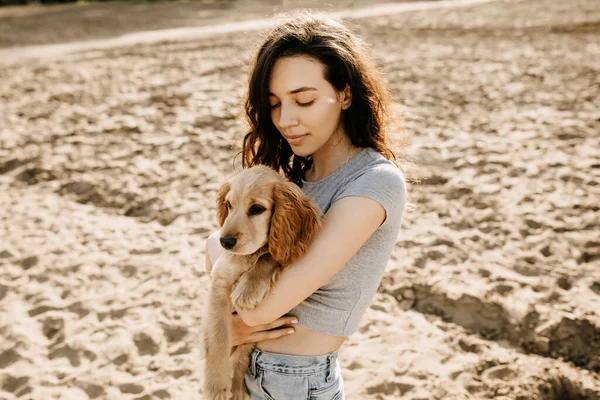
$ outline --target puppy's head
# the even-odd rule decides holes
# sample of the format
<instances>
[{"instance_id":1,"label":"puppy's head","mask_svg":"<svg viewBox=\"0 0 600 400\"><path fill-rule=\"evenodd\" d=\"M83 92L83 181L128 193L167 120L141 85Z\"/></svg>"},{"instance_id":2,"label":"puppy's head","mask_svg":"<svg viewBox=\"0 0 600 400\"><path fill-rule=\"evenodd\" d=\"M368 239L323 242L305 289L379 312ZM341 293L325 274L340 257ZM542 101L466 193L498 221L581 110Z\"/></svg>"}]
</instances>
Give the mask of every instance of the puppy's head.
<instances>
[{"instance_id":1,"label":"puppy's head","mask_svg":"<svg viewBox=\"0 0 600 400\"><path fill-rule=\"evenodd\" d=\"M268 244L268 249L274 259L284 265L291 262L305 251L312 235L320 226L319 211L294 183L289 181L269 167L260 165L244 170L233 177L231 181L222 186L217 197L217 216L221 229L220 244L227 250L236 254L245 255L251 254Z\"/></svg>"},{"instance_id":2,"label":"puppy's head","mask_svg":"<svg viewBox=\"0 0 600 400\"><path fill-rule=\"evenodd\" d=\"M246 169L237 174L227 183L223 184L217 196L217 216L221 229L220 243L223 248L236 254L245 255L251 254L257 251L267 243L270 227L271 218L274 210L273 187L284 182L284 178L270 168L261 165Z\"/></svg>"}]
</instances>

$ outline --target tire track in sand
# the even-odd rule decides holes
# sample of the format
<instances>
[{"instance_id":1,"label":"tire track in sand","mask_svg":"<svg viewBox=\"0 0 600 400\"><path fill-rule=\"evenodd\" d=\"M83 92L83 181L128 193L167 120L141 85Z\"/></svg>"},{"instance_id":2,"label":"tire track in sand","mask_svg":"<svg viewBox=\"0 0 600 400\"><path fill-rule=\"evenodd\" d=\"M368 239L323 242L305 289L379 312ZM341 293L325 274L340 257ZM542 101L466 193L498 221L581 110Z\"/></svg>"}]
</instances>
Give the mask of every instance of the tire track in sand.
<instances>
[{"instance_id":1,"label":"tire track in sand","mask_svg":"<svg viewBox=\"0 0 600 400\"><path fill-rule=\"evenodd\" d=\"M38 45L0 50L0 62L14 62L31 58L46 58L79 51L95 50L134 45L142 43L152 43L168 41L178 41L191 40L214 35L261 30L274 25L280 20L279 16L267 18L198 27L190 27L137 32L108 39L85 41L48 45ZM334 17L345 19L358 19L414 11L421 11L431 9L463 7L487 3L495 0L442 0L438 1L427 1L406 3L382 4L364 8L343 10L325 13Z\"/></svg>"}]
</instances>

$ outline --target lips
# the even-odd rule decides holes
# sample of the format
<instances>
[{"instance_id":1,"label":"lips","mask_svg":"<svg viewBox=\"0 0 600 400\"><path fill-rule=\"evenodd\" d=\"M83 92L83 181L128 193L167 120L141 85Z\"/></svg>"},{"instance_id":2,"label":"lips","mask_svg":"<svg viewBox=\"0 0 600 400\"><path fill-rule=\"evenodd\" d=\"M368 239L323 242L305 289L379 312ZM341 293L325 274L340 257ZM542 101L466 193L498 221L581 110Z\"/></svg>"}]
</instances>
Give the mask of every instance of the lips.
<instances>
[{"instance_id":1,"label":"lips","mask_svg":"<svg viewBox=\"0 0 600 400\"><path fill-rule=\"evenodd\" d=\"M306 133L305 135L300 135L286 136L284 137L288 140L292 140L297 139L301 137L306 136Z\"/></svg>"},{"instance_id":2,"label":"lips","mask_svg":"<svg viewBox=\"0 0 600 400\"><path fill-rule=\"evenodd\" d=\"M285 137L289 144L293 145L298 144L309 134L304 134L306 135L299 135L289 136L285 136Z\"/></svg>"}]
</instances>

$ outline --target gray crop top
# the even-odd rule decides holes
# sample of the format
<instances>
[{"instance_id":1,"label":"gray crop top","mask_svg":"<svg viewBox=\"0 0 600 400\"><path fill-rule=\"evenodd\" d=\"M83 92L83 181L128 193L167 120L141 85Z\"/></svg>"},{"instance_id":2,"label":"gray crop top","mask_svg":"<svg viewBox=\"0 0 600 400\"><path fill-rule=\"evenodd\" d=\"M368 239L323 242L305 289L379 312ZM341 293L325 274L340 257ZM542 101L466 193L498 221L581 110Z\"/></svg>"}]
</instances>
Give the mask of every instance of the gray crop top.
<instances>
[{"instance_id":1,"label":"gray crop top","mask_svg":"<svg viewBox=\"0 0 600 400\"><path fill-rule=\"evenodd\" d=\"M377 290L382 278L399 233L406 201L406 186L403 174L393 163L371 148L365 148L337 170L322 180L313 182L302 181L304 194L313 199L324 215L335 201L344 197L357 196L370 198L380 203L386 209L386 218L383 223L342 269L323 286L286 314L297 316L301 325L309 329L334 336L349 336L357 330L362 316L368 307Z\"/></svg>"}]
</instances>

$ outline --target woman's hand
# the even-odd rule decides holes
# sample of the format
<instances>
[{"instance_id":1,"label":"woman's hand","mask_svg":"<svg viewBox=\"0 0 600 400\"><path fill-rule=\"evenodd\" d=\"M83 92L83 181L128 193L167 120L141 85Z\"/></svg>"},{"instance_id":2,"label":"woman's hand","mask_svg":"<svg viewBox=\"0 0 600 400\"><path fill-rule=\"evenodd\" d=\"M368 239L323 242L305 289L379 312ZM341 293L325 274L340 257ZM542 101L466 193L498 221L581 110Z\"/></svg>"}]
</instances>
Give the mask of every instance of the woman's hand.
<instances>
[{"instance_id":1,"label":"woman's hand","mask_svg":"<svg viewBox=\"0 0 600 400\"><path fill-rule=\"evenodd\" d=\"M293 316L288 316L282 317L268 324L250 327L245 324L242 319L237 313L233 313L232 336L232 345L236 346L244 344L260 342L274 339L291 334L293 334L294 329L287 325L293 324L297 322L297 318Z\"/></svg>"}]
</instances>

